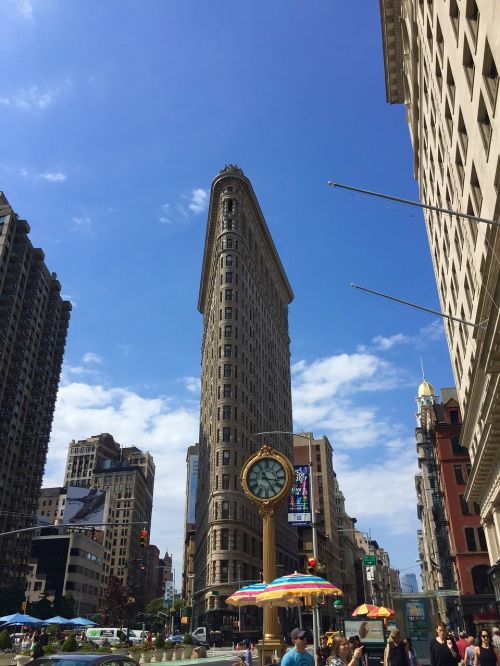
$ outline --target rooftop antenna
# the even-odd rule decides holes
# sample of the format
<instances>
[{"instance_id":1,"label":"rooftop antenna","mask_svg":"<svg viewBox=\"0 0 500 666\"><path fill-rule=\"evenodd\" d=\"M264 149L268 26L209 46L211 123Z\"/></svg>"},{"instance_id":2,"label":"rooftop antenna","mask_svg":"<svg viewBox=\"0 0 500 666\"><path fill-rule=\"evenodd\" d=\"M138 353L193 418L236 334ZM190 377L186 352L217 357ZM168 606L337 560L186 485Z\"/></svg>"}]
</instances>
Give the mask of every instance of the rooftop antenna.
<instances>
[{"instance_id":1,"label":"rooftop antenna","mask_svg":"<svg viewBox=\"0 0 500 666\"><path fill-rule=\"evenodd\" d=\"M422 372L422 378L424 382L425 380L425 375L423 363L422 357L420 357L420 360Z\"/></svg>"}]
</instances>

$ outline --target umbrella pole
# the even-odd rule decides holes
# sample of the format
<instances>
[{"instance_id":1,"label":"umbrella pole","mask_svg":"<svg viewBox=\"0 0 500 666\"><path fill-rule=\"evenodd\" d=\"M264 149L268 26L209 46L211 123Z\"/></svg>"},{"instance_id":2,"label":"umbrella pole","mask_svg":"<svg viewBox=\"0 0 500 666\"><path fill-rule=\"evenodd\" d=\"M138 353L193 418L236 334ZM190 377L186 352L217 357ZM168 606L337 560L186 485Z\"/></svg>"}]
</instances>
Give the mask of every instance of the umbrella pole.
<instances>
[{"instance_id":1,"label":"umbrella pole","mask_svg":"<svg viewBox=\"0 0 500 666\"><path fill-rule=\"evenodd\" d=\"M298 606L298 616L299 628L301 629L303 628L302 619L302 615L301 606Z\"/></svg>"}]
</instances>

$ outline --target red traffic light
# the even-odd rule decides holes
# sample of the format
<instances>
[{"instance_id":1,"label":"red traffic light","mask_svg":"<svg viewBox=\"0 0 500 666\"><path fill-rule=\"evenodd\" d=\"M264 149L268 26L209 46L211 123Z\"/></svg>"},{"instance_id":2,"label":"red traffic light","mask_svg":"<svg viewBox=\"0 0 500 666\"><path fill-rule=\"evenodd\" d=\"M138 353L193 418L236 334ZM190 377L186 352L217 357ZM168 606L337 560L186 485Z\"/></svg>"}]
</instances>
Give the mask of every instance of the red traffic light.
<instances>
[{"instance_id":1,"label":"red traffic light","mask_svg":"<svg viewBox=\"0 0 500 666\"><path fill-rule=\"evenodd\" d=\"M140 545L143 549L144 548L147 546L148 538L148 531L144 529L140 531Z\"/></svg>"},{"instance_id":2,"label":"red traffic light","mask_svg":"<svg viewBox=\"0 0 500 666\"><path fill-rule=\"evenodd\" d=\"M317 564L317 562L315 558L313 557L309 558L308 559L308 566L312 568L314 568Z\"/></svg>"}]
</instances>

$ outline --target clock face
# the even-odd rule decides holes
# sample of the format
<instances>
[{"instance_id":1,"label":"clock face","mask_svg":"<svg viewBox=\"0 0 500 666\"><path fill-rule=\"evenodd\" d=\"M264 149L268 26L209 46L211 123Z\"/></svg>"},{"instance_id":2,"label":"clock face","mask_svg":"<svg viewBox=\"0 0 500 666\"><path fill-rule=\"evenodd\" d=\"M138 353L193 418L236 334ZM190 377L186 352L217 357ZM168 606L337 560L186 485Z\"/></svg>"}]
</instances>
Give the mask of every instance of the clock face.
<instances>
[{"instance_id":1,"label":"clock face","mask_svg":"<svg viewBox=\"0 0 500 666\"><path fill-rule=\"evenodd\" d=\"M285 485L286 481L286 472L284 466L278 461L273 458L261 458L252 465L248 471L247 482L248 488L255 497L264 500L276 497L281 491Z\"/></svg>"}]
</instances>

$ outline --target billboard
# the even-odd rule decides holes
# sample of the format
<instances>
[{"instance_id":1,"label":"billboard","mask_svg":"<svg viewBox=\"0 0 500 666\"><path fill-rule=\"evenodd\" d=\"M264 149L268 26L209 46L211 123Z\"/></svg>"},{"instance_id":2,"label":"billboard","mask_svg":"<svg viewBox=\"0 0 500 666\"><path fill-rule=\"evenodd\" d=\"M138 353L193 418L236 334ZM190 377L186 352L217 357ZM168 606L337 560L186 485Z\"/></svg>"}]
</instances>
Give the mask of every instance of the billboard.
<instances>
[{"instance_id":1,"label":"billboard","mask_svg":"<svg viewBox=\"0 0 500 666\"><path fill-rule=\"evenodd\" d=\"M165 581L165 589L163 603L163 608L173 608L175 599L174 581Z\"/></svg>"},{"instance_id":2,"label":"billboard","mask_svg":"<svg viewBox=\"0 0 500 666\"><path fill-rule=\"evenodd\" d=\"M309 474L310 470L308 465L294 465L295 474L295 478L292 484L288 502L288 523L297 526L311 526L310 493L310 481Z\"/></svg>"},{"instance_id":3,"label":"billboard","mask_svg":"<svg viewBox=\"0 0 500 666\"><path fill-rule=\"evenodd\" d=\"M196 506L196 500L198 476L198 455L189 455L188 460L188 484L186 502L187 510L186 523L195 524L196 520L195 510Z\"/></svg>"},{"instance_id":4,"label":"billboard","mask_svg":"<svg viewBox=\"0 0 500 666\"><path fill-rule=\"evenodd\" d=\"M104 523L104 519L106 495L106 491L94 488L85 488L77 486L68 486L63 517L63 522L67 524L83 525L88 525Z\"/></svg>"},{"instance_id":5,"label":"billboard","mask_svg":"<svg viewBox=\"0 0 500 666\"><path fill-rule=\"evenodd\" d=\"M407 601L404 606L405 619L409 637L414 640L427 640L428 623L426 619L425 606L423 602L419 601Z\"/></svg>"},{"instance_id":6,"label":"billboard","mask_svg":"<svg viewBox=\"0 0 500 666\"><path fill-rule=\"evenodd\" d=\"M359 636L361 642L370 643L376 643L385 644L384 628L384 624L382 620L345 620L345 636L348 638L352 636Z\"/></svg>"}]
</instances>

